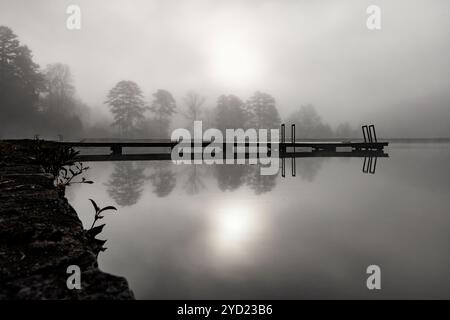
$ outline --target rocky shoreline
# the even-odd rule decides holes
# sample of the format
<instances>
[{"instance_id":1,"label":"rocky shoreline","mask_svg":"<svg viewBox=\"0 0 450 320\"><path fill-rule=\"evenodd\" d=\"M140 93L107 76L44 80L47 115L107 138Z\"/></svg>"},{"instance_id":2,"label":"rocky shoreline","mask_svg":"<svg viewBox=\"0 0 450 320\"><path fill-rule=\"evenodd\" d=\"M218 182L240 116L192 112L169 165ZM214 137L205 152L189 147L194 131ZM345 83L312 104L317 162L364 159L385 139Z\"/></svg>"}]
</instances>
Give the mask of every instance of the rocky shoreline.
<instances>
[{"instance_id":1,"label":"rocky shoreline","mask_svg":"<svg viewBox=\"0 0 450 320\"><path fill-rule=\"evenodd\" d=\"M0 142L0 299L86 299L90 300L101 299L134 299L133 293L129 288L126 279L105 273L98 268L96 247L89 237L75 211L54 185L54 177L44 171L43 167L34 159L27 143ZM81 289L68 289L66 282L69 276L66 269L71 265L78 265L81 271Z\"/></svg>"}]
</instances>

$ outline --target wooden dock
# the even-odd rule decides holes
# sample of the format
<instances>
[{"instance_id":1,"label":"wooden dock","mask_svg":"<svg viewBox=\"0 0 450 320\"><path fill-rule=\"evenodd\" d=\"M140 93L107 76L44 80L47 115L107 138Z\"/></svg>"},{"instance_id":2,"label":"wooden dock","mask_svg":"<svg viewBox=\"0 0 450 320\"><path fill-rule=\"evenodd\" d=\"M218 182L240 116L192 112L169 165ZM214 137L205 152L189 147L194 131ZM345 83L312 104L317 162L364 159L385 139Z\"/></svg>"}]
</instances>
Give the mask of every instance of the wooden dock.
<instances>
[{"instance_id":1,"label":"wooden dock","mask_svg":"<svg viewBox=\"0 0 450 320\"><path fill-rule=\"evenodd\" d=\"M61 144L72 147L79 148L96 148L105 147L110 148L112 152L121 153L122 148L168 148L172 149L178 145L181 146L189 146L200 145L204 148L212 143L211 141L200 141L180 142L167 139L166 140L122 141L84 141L58 142ZM310 148L314 150L335 150L338 148L351 148L355 150L382 150L390 143L386 142L367 142L359 141L355 142L349 141L296 141L293 142L290 141L286 142L273 143L274 146L278 146L279 150L285 150L289 148ZM229 145L250 147L251 146L270 145L270 143L262 142L224 142L222 145L227 146Z\"/></svg>"},{"instance_id":2,"label":"wooden dock","mask_svg":"<svg viewBox=\"0 0 450 320\"><path fill-rule=\"evenodd\" d=\"M267 147L268 152L267 156L271 156L273 148L277 149L279 158L335 157L388 157L388 154L384 152L384 147L388 146L387 142L368 143L360 142L340 142L336 141L328 142L295 142L276 143L268 146L267 144L259 142L253 143L227 143L221 144L223 150L234 146L233 156L237 157L237 146L245 147L243 154L246 159L254 156L249 152L249 148L253 146L257 148L261 147ZM202 150L212 142L184 142L180 144L169 140L161 140L157 141L142 141L88 142L65 142L61 144L75 148L110 148L111 154L82 154L78 156L77 160L82 161L134 161L157 160L171 160L171 151L176 147L187 147L191 152L192 157L194 157L194 145L202 147L198 150ZM124 153L124 148L147 148L152 152L144 153ZM226 152L222 152L219 156L226 157ZM166 151L160 151L166 149Z\"/></svg>"},{"instance_id":3,"label":"wooden dock","mask_svg":"<svg viewBox=\"0 0 450 320\"><path fill-rule=\"evenodd\" d=\"M257 141L253 142L245 141L227 141L219 143L212 141L204 141L188 140L176 141L168 139L116 140L109 140L87 141L88 140L56 142L66 146L83 149L90 148L110 148L111 154L91 155L79 155L79 161L116 161L139 160L171 160L171 153L174 148L185 148L189 149L191 154L203 152L204 148L210 145L219 146L223 151L221 152L223 157L227 156L226 151L234 147L232 154L236 155L237 152L243 153L246 158L254 155L249 153L252 146L254 150L260 150L260 148L267 148L268 156L271 156L272 150L277 150L279 158L296 157L388 157L387 153L384 152L384 148L388 146L389 142L379 142L376 137L375 128L373 125L362 127L364 140L351 141L347 140L341 141L323 141L319 140L313 141L296 140L295 135L295 125L292 125L291 132L291 139L287 140L285 136L285 125L281 124L281 141L277 142L269 143L265 141ZM146 148L151 150L152 152L140 154L132 153L124 153L124 148Z\"/></svg>"}]
</instances>

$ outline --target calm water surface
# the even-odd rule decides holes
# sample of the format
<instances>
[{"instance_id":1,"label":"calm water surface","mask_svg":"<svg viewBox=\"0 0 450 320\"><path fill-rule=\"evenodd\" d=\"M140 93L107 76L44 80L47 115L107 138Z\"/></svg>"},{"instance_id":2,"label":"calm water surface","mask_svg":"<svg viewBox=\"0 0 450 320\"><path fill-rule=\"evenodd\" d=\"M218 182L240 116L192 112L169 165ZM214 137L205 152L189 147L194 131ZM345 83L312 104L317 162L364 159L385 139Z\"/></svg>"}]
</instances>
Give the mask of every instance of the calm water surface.
<instances>
[{"instance_id":1,"label":"calm water surface","mask_svg":"<svg viewBox=\"0 0 450 320\"><path fill-rule=\"evenodd\" d=\"M87 228L92 222L93 210L88 199L92 198L100 205L115 205L120 210L101 221L107 224L100 238L108 239L106 252L100 254L99 265L104 271L126 277L137 298L153 299L284 298L450 298L450 182L450 144L394 144L388 148L390 158L378 158L375 174L362 173L363 158L305 158L296 160L297 177L290 176L289 160L285 176L261 177L257 166L227 165L177 165L162 161L90 163L89 178L96 182L92 185L76 185L67 190L67 196ZM372 264L380 265L382 274L382 291L373 292L366 289L366 267Z\"/></svg>"}]
</instances>

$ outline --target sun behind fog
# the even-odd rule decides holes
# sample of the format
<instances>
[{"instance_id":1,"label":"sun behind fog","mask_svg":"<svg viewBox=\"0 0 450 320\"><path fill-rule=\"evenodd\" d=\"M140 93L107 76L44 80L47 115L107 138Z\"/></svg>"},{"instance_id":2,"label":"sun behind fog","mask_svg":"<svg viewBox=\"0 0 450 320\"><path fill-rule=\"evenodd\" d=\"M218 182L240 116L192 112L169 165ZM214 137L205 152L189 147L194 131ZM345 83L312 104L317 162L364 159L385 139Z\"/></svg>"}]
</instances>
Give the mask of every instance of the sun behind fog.
<instances>
[{"instance_id":1,"label":"sun behind fog","mask_svg":"<svg viewBox=\"0 0 450 320\"><path fill-rule=\"evenodd\" d=\"M215 35L210 48L210 71L214 80L222 84L229 85L249 85L260 79L262 72L262 65L261 52L244 37L237 32L233 33L229 32L224 34Z\"/></svg>"}]
</instances>

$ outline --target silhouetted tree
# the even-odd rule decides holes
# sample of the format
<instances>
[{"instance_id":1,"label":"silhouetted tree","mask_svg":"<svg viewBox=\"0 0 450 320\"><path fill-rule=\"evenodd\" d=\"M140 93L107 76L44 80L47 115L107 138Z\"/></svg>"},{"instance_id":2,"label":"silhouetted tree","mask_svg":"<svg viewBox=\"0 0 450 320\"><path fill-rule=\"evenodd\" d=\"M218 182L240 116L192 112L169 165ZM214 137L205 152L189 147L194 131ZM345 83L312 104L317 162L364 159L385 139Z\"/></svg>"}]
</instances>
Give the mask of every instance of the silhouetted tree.
<instances>
[{"instance_id":1,"label":"silhouetted tree","mask_svg":"<svg viewBox=\"0 0 450 320\"><path fill-rule=\"evenodd\" d=\"M106 184L108 193L116 202L119 206L130 206L136 204L142 195L143 187L146 178L144 172L145 168L137 165L133 162L122 162L114 165L114 170L110 177L109 181Z\"/></svg>"},{"instance_id":2,"label":"silhouetted tree","mask_svg":"<svg viewBox=\"0 0 450 320\"><path fill-rule=\"evenodd\" d=\"M75 89L69 66L59 63L48 65L44 73L44 89L41 97L40 106L45 120L46 132L64 134L64 135L78 133L82 131L82 124L79 116L88 109L81 101L76 99L75 94Z\"/></svg>"},{"instance_id":3,"label":"silhouetted tree","mask_svg":"<svg viewBox=\"0 0 450 320\"><path fill-rule=\"evenodd\" d=\"M159 89L153 95L153 100L150 109L155 113L155 117L158 121L158 129L160 137L167 137L169 133L168 130L170 122L170 118L174 112L175 114L176 102L171 93L166 90Z\"/></svg>"},{"instance_id":4,"label":"silhouetted tree","mask_svg":"<svg viewBox=\"0 0 450 320\"><path fill-rule=\"evenodd\" d=\"M121 81L113 88L112 88L108 94L106 102L109 106L114 116L114 121L113 125L119 127L122 135L128 136L132 134L138 123L138 122L144 118L144 113L146 109L141 89L139 87L134 81Z\"/></svg>"},{"instance_id":5,"label":"silhouetted tree","mask_svg":"<svg viewBox=\"0 0 450 320\"><path fill-rule=\"evenodd\" d=\"M233 95L223 95L218 98L217 105L215 110L216 118L216 127L224 133L226 129L241 128L245 128L248 118L248 114L244 108L244 104L241 99Z\"/></svg>"},{"instance_id":6,"label":"silhouetted tree","mask_svg":"<svg viewBox=\"0 0 450 320\"><path fill-rule=\"evenodd\" d=\"M69 66L59 63L48 65L46 69L44 74L45 80L46 98L47 102L45 106L49 109L57 111L61 109L66 111L73 103L75 90L71 73Z\"/></svg>"},{"instance_id":7,"label":"silhouetted tree","mask_svg":"<svg viewBox=\"0 0 450 320\"><path fill-rule=\"evenodd\" d=\"M246 103L246 108L249 114L249 119L246 127L260 129L279 129L281 122L280 117L278 111L276 107L275 100L271 95L261 92L257 91Z\"/></svg>"},{"instance_id":8,"label":"silhouetted tree","mask_svg":"<svg viewBox=\"0 0 450 320\"><path fill-rule=\"evenodd\" d=\"M42 76L39 70L39 66L33 62L31 52L27 46L21 45L17 37L10 28L4 26L0 26L0 124L4 132L9 132L9 130L26 129L30 129L34 124L31 119L36 119L39 94L42 84Z\"/></svg>"},{"instance_id":9,"label":"silhouetted tree","mask_svg":"<svg viewBox=\"0 0 450 320\"><path fill-rule=\"evenodd\" d=\"M199 120L202 112L202 107L205 101L205 98L199 94L193 91L189 91L183 99L184 103L186 107L186 112L182 113L186 118L192 122L196 120Z\"/></svg>"},{"instance_id":10,"label":"silhouetted tree","mask_svg":"<svg viewBox=\"0 0 450 320\"><path fill-rule=\"evenodd\" d=\"M145 117L143 118L142 118L137 121L135 129L133 131L135 137L144 138L155 137L159 135L158 129L159 127L159 121L153 118Z\"/></svg>"},{"instance_id":11,"label":"silhouetted tree","mask_svg":"<svg viewBox=\"0 0 450 320\"><path fill-rule=\"evenodd\" d=\"M289 117L288 122L296 124L296 138L302 139L309 138L329 138L333 136L332 130L330 126L322 122L321 118L318 114L314 106L310 105L303 105Z\"/></svg>"},{"instance_id":12,"label":"silhouetted tree","mask_svg":"<svg viewBox=\"0 0 450 320\"><path fill-rule=\"evenodd\" d=\"M189 91L183 98L183 100L185 107L186 111L181 112L182 114L189 122L188 126L192 129L193 123L194 121L199 120L200 120L203 112L203 108L202 108L205 101L205 98L199 94L193 91Z\"/></svg>"}]
</instances>

